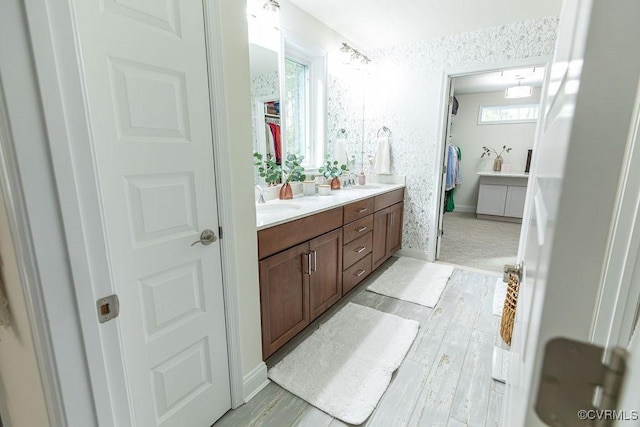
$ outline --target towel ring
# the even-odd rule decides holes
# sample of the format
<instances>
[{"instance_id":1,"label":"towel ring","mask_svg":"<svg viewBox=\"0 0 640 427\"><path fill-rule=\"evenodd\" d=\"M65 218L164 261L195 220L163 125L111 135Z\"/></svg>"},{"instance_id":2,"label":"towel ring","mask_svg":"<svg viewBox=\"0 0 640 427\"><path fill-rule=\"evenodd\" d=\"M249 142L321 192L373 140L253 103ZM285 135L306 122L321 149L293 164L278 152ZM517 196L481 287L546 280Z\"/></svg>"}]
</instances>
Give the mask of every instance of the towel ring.
<instances>
[{"instance_id":1,"label":"towel ring","mask_svg":"<svg viewBox=\"0 0 640 427\"><path fill-rule=\"evenodd\" d=\"M345 137L346 139L347 134L346 130L343 128L342 128L338 130L337 135L339 137Z\"/></svg>"},{"instance_id":2,"label":"towel ring","mask_svg":"<svg viewBox=\"0 0 640 427\"><path fill-rule=\"evenodd\" d=\"M380 133L382 132L386 133L388 137L390 137L392 136L392 132L391 131L388 127L384 126L378 130L377 133L377 137L380 137Z\"/></svg>"}]
</instances>

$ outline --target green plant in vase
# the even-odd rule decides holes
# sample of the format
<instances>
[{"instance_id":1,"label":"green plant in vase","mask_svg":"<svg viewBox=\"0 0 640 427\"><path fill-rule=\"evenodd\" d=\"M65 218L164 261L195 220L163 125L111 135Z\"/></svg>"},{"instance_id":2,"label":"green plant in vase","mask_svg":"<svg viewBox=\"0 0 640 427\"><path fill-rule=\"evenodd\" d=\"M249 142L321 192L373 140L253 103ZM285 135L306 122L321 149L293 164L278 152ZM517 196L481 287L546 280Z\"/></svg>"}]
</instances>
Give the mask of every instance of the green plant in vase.
<instances>
[{"instance_id":1,"label":"green plant in vase","mask_svg":"<svg viewBox=\"0 0 640 427\"><path fill-rule=\"evenodd\" d=\"M338 178L342 173L348 170L345 164L340 165L338 161L331 161L328 155L325 159L325 162L323 166L318 169L319 173L323 175L327 179L331 178L331 189L340 189L340 181Z\"/></svg>"},{"instance_id":2,"label":"green plant in vase","mask_svg":"<svg viewBox=\"0 0 640 427\"><path fill-rule=\"evenodd\" d=\"M293 192L290 183L292 182L303 181L307 178L304 172L304 168L300 165L304 159L304 156L293 154L288 154L284 163L285 167L282 169L285 181L280 191L279 198L282 199L293 199Z\"/></svg>"},{"instance_id":3,"label":"green plant in vase","mask_svg":"<svg viewBox=\"0 0 640 427\"><path fill-rule=\"evenodd\" d=\"M277 164L274 160L272 160L270 155L266 160L263 155L255 151L253 154L254 161L254 165L258 168L258 173L260 177L265 179L266 183L270 186L275 185L281 182L282 176L282 170L281 166Z\"/></svg>"}]
</instances>

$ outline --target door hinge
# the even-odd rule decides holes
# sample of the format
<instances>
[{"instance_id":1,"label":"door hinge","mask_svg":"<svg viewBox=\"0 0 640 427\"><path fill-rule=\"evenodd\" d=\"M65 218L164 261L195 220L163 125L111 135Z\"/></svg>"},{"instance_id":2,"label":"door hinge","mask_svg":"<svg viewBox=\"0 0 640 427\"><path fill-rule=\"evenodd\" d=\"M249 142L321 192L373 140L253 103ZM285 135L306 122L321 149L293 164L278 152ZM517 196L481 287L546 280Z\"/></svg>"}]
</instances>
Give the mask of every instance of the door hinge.
<instances>
[{"instance_id":1,"label":"door hinge","mask_svg":"<svg viewBox=\"0 0 640 427\"><path fill-rule=\"evenodd\" d=\"M453 96L450 95L449 98L448 104L450 107L453 103Z\"/></svg>"},{"instance_id":2,"label":"door hinge","mask_svg":"<svg viewBox=\"0 0 640 427\"><path fill-rule=\"evenodd\" d=\"M508 284L511 274L515 275L520 282L522 280L523 268L523 262L514 265L510 264L505 264L503 268L503 281Z\"/></svg>"},{"instance_id":3,"label":"door hinge","mask_svg":"<svg viewBox=\"0 0 640 427\"><path fill-rule=\"evenodd\" d=\"M222 227L219 226L219 229L218 238L221 239L223 238L223 232Z\"/></svg>"},{"instance_id":4,"label":"door hinge","mask_svg":"<svg viewBox=\"0 0 640 427\"><path fill-rule=\"evenodd\" d=\"M442 237L444 233L443 234L443 229L441 228L442 229L438 229L438 236L441 237Z\"/></svg>"},{"instance_id":5,"label":"door hinge","mask_svg":"<svg viewBox=\"0 0 640 427\"><path fill-rule=\"evenodd\" d=\"M550 426L578 427L597 426L610 426L616 417L616 408L626 368L627 350L617 347L608 352L602 347L565 338L555 338L548 342L546 346L535 410L539 417Z\"/></svg>"},{"instance_id":6,"label":"door hinge","mask_svg":"<svg viewBox=\"0 0 640 427\"><path fill-rule=\"evenodd\" d=\"M100 299L96 303L97 307L98 317L100 323L104 323L115 318L119 315L119 301L118 296L114 294Z\"/></svg>"},{"instance_id":7,"label":"door hinge","mask_svg":"<svg viewBox=\"0 0 640 427\"><path fill-rule=\"evenodd\" d=\"M447 164L443 165L443 175L446 175L447 171L447 165L445 165Z\"/></svg>"}]
</instances>

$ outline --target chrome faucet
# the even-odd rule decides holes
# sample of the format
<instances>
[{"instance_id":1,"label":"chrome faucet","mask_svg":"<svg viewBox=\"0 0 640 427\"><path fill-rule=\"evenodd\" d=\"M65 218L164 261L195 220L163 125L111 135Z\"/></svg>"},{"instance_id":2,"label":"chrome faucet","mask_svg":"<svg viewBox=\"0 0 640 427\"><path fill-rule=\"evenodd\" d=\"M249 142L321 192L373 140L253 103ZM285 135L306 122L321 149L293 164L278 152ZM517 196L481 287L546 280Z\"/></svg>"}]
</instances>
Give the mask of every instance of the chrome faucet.
<instances>
[{"instance_id":1,"label":"chrome faucet","mask_svg":"<svg viewBox=\"0 0 640 427\"><path fill-rule=\"evenodd\" d=\"M266 203L264 197L264 190L261 186L256 184L256 186L255 186L259 192L259 198L257 203L259 204L263 204Z\"/></svg>"},{"instance_id":2,"label":"chrome faucet","mask_svg":"<svg viewBox=\"0 0 640 427\"><path fill-rule=\"evenodd\" d=\"M356 179L358 176L358 175L354 173L350 173L347 177L347 179L345 183L345 187L354 186L356 185Z\"/></svg>"}]
</instances>

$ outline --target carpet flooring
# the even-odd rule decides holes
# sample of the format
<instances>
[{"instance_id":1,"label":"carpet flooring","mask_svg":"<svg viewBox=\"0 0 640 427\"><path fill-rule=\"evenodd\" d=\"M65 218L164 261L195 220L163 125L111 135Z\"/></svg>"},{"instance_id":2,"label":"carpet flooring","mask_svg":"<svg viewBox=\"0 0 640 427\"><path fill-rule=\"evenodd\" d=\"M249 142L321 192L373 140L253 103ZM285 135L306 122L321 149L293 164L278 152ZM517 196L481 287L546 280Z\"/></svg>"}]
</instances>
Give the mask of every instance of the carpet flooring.
<instances>
[{"instance_id":1,"label":"carpet flooring","mask_svg":"<svg viewBox=\"0 0 640 427\"><path fill-rule=\"evenodd\" d=\"M463 213L453 212L444 214L444 233L442 239L439 261L485 270L497 273L502 273L504 264L511 264L515 263L518 247L521 224L498 221L478 219L471 213Z\"/></svg>"}]
</instances>

